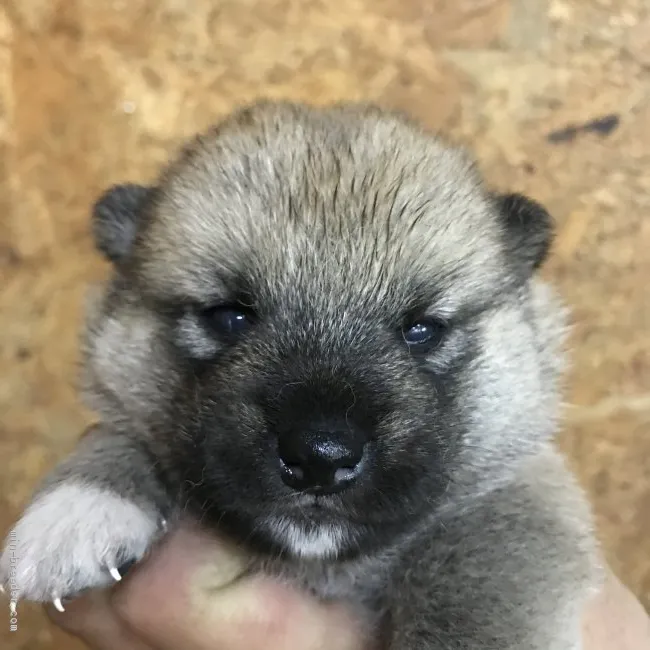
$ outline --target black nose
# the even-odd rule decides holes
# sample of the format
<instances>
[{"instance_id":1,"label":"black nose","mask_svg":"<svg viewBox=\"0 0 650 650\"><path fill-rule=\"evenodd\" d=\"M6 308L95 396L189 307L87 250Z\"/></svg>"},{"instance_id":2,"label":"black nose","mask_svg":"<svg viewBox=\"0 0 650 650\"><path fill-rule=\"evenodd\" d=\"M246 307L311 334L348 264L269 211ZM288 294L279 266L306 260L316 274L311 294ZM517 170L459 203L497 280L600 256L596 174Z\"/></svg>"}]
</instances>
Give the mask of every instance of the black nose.
<instances>
[{"instance_id":1,"label":"black nose","mask_svg":"<svg viewBox=\"0 0 650 650\"><path fill-rule=\"evenodd\" d=\"M364 442L357 436L340 436L328 431L319 431L282 437L279 441L279 455L282 467L281 471L284 482L291 487L300 491L308 491L314 494L329 494L340 491L350 486L360 476L364 463Z\"/></svg>"}]
</instances>

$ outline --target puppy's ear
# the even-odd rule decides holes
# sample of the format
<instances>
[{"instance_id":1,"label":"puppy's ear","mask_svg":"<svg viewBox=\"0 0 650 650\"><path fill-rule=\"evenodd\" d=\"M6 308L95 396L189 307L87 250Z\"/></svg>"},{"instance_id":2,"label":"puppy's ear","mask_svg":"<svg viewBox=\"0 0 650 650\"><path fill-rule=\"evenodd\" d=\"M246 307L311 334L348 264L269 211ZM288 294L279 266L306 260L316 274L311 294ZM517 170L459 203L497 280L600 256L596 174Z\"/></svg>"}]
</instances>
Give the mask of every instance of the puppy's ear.
<instances>
[{"instance_id":1,"label":"puppy's ear","mask_svg":"<svg viewBox=\"0 0 650 650\"><path fill-rule=\"evenodd\" d=\"M507 254L526 280L542 265L548 256L554 237L554 222L547 210L537 202L520 194L513 193L509 194L494 195L496 206L504 226Z\"/></svg>"},{"instance_id":2,"label":"puppy's ear","mask_svg":"<svg viewBox=\"0 0 650 650\"><path fill-rule=\"evenodd\" d=\"M96 246L108 259L115 263L119 263L129 256L136 234L138 222L141 217L143 207L152 188L134 184L120 184L110 188L103 193L94 205L92 213L92 229Z\"/></svg>"}]
</instances>

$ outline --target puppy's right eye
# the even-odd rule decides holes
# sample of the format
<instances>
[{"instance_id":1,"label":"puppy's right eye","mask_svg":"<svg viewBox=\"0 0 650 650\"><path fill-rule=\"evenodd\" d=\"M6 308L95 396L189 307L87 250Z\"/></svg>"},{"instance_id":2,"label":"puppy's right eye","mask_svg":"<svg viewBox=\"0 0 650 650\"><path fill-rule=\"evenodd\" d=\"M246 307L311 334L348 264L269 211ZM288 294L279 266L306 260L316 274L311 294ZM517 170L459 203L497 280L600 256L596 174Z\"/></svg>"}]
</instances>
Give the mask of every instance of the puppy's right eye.
<instances>
[{"instance_id":1,"label":"puppy's right eye","mask_svg":"<svg viewBox=\"0 0 650 650\"><path fill-rule=\"evenodd\" d=\"M238 305L233 306L216 306L205 309L201 312L202 318L208 327L218 335L227 338L233 338L238 336L248 330L254 322L254 313L247 309Z\"/></svg>"}]
</instances>

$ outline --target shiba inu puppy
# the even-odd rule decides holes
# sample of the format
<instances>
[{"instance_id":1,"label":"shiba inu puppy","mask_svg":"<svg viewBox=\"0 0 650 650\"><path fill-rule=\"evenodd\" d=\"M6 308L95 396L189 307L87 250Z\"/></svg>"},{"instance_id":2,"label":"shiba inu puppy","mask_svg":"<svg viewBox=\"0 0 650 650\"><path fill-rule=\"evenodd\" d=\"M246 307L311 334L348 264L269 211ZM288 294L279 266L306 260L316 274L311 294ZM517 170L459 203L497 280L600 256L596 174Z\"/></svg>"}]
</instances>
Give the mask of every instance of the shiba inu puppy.
<instances>
[{"instance_id":1,"label":"shiba inu puppy","mask_svg":"<svg viewBox=\"0 0 650 650\"><path fill-rule=\"evenodd\" d=\"M139 560L185 509L249 549L252 569L278 574L323 597L348 601L363 611L389 650L458 649L577 650L580 646L580 611L599 575L588 507L551 443L558 424L565 312L551 290L537 275L552 242L552 223L546 209L524 196L495 194L486 188L471 158L400 115L371 106L339 105L323 108L262 101L238 111L189 143L150 186L122 185L108 189L94 207L93 226L98 248L112 261L114 270L101 298L89 312L84 345L84 392L101 421L41 485L12 533L14 562L6 551L0 567L20 599L53 600L62 610L65 598L120 578L122 565Z\"/></svg>"}]
</instances>

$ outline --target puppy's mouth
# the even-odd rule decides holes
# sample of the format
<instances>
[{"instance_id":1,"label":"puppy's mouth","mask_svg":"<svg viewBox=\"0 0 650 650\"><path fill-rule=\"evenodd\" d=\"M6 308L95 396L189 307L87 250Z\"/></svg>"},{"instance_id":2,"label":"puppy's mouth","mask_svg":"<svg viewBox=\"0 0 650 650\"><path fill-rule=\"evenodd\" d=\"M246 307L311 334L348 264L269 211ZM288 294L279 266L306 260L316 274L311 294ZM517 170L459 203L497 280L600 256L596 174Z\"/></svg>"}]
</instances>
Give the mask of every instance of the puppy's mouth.
<instances>
[{"instance_id":1,"label":"puppy's mouth","mask_svg":"<svg viewBox=\"0 0 650 650\"><path fill-rule=\"evenodd\" d=\"M283 515L294 517L300 520L312 521L316 523L327 523L336 522L354 524L355 520L349 508L344 505L340 495L332 495L314 494L307 492L303 492L291 496L282 501L279 510Z\"/></svg>"}]
</instances>

